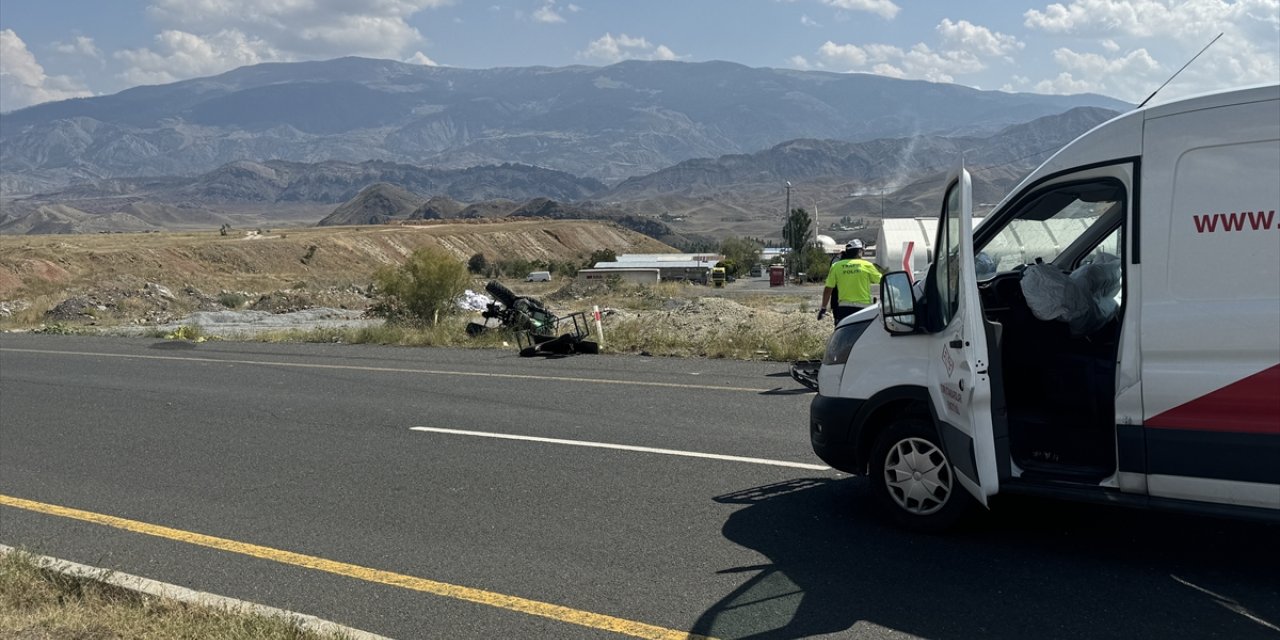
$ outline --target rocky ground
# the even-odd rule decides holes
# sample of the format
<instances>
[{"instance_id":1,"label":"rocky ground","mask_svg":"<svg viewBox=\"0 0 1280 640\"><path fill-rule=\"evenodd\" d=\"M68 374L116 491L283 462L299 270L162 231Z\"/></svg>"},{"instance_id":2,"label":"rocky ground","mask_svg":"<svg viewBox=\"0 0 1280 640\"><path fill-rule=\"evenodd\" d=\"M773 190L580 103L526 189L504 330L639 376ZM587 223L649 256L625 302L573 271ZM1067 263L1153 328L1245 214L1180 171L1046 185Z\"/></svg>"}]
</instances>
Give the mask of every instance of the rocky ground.
<instances>
[{"instance_id":1,"label":"rocky ground","mask_svg":"<svg viewBox=\"0 0 1280 640\"><path fill-rule=\"evenodd\" d=\"M560 315L601 308L604 331L615 352L751 358L791 357L795 350L811 356L820 349L830 331L829 321L818 321L813 312L820 289L807 287L786 295L759 296L743 286L721 289L666 283L653 287L625 286L615 288L569 280L555 283L508 283L517 293L538 298ZM123 334L175 334L182 327L196 327L200 335L250 339L291 330L302 331L380 326L383 321L368 314L374 295L355 286L257 291L205 291L192 286L175 289L139 278L121 277L97 287L67 295L41 314L24 299L0 302L0 326L13 330ZM480 319L476 310L460 310L460 315ZM483 291L483 280L475 281L474 291Z\"/></svg>"}]
</instances>

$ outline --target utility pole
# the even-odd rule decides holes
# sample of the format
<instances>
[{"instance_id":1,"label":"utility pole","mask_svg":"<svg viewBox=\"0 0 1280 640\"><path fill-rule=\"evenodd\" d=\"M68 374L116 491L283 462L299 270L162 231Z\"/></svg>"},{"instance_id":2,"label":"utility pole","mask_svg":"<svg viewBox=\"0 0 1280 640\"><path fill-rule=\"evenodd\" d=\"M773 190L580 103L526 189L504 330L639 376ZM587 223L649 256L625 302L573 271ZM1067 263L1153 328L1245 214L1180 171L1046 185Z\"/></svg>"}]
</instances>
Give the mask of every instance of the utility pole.
<instances>
[{"instance_id":1,"label":"utility pole","mask_svg":"<svg viewBox=\"0 0 1280 640\"><path fill-rule=\"evenodd\" d=\"M786 194L786 207L784 217L784 219L788 219L791 213L790 200L790 194L792 186L790 182L786 180L785 184Z\"/></svg>"}]
</instances>

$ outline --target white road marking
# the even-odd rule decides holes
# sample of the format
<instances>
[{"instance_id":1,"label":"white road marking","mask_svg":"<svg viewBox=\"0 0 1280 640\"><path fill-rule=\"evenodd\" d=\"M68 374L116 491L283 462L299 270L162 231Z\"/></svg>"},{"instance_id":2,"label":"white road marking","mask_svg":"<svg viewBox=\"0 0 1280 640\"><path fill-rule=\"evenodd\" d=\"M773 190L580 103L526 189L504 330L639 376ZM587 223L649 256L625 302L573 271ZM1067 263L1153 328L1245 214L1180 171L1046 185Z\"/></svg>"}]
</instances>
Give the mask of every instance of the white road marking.
<instances>
[{"instance_id":1,"label":"white road marking","mask_svg":"<svg viewBox=\"0 0 1280 640\"><path fill-rule=\"evenodd\" d=\"M1216 600L1219 605L1273 631L1280 631L1279 627L1253 613L1235 600L1195 584L1176 575L1170 574L1171 578L1177 582L1207 595Z\"/></svg>"},{"instance_id":2,"label":"white road marking","mask_svg":"<svg viewBox=\"0 0 1280 640\"><path fill-rule=\"evenodd\" d=\"M737 462L820 471L832 471L828 466L768 459L654 448L638 446L520 435L418 426L409 429L415 431L536 442L574 446L620 450Z\"/></svg>"},{"instance_id":3,"label":"white road marking","mask_svg":"<svg viewBox=\"0 0 1280 640\"><path fill-rule=\"evenodd\" d=\"M143 360L176 361L230 364L241 364L310 369L347 370L361 371L490 378L633 386L720 391L759 393L770 391L766 389L713 385L574 377L542 375L498 373L347 365L337 365L223 358L209 358L182 356L167 356L14 348L0 348L0 352L7 352L98 357Z\"/></svg>"}]
</instances>

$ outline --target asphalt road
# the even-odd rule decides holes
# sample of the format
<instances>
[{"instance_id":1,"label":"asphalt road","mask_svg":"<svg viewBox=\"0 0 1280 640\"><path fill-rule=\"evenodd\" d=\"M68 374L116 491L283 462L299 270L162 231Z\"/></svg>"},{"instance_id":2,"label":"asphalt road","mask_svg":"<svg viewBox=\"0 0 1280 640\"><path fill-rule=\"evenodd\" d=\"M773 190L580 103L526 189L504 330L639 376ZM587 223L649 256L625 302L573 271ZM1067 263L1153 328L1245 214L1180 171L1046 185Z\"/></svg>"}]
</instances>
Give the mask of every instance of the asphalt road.
<instances>
[{"instance_id":1,"label":"asphalt road","mask_svg":"<svg viewBox=\"0 0 1280 640\"><path fill-rule=\"evenodd\" d=\"M849 637L862 638L1243 638L1280 636L1280 529L1267 525L1050 502L1008 501L958 533L935 537L905 533L886 524L873 509L862 481L821 468L807 447L807 401L779 364L593 356L551 360L519 359L509 352L324 345L257 345L7 334L0 337L0 496L39 507L0 506L0 543L300 612L397 638L621 638L603 627L755 638ZM622 449L445 432L440 429L630 446ZM124 519L88 522L81 511ZM200 535L229 541L212 549Z\"/></svg>"}]
</instances>

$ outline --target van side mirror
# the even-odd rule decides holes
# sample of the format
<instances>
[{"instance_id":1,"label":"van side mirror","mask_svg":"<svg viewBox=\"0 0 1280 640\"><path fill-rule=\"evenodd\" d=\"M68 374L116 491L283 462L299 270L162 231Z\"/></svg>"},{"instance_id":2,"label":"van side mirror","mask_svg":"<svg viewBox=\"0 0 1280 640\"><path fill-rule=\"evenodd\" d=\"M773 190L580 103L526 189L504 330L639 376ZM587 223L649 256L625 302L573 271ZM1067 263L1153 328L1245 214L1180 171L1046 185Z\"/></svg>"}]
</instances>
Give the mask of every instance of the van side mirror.
<instances>
[{"instance_id":1,"label":"van side mirror","mask_svg":"<svg viewBox=\"0 0 1280 640\"><path fill-rule=\"evenodd\" d=\"M910 275L904 271L896 271L884 275L881 282L881 318L886 330L891 334L897 335L917 333L916 306Z\"/></svg>"}]
</instances>

